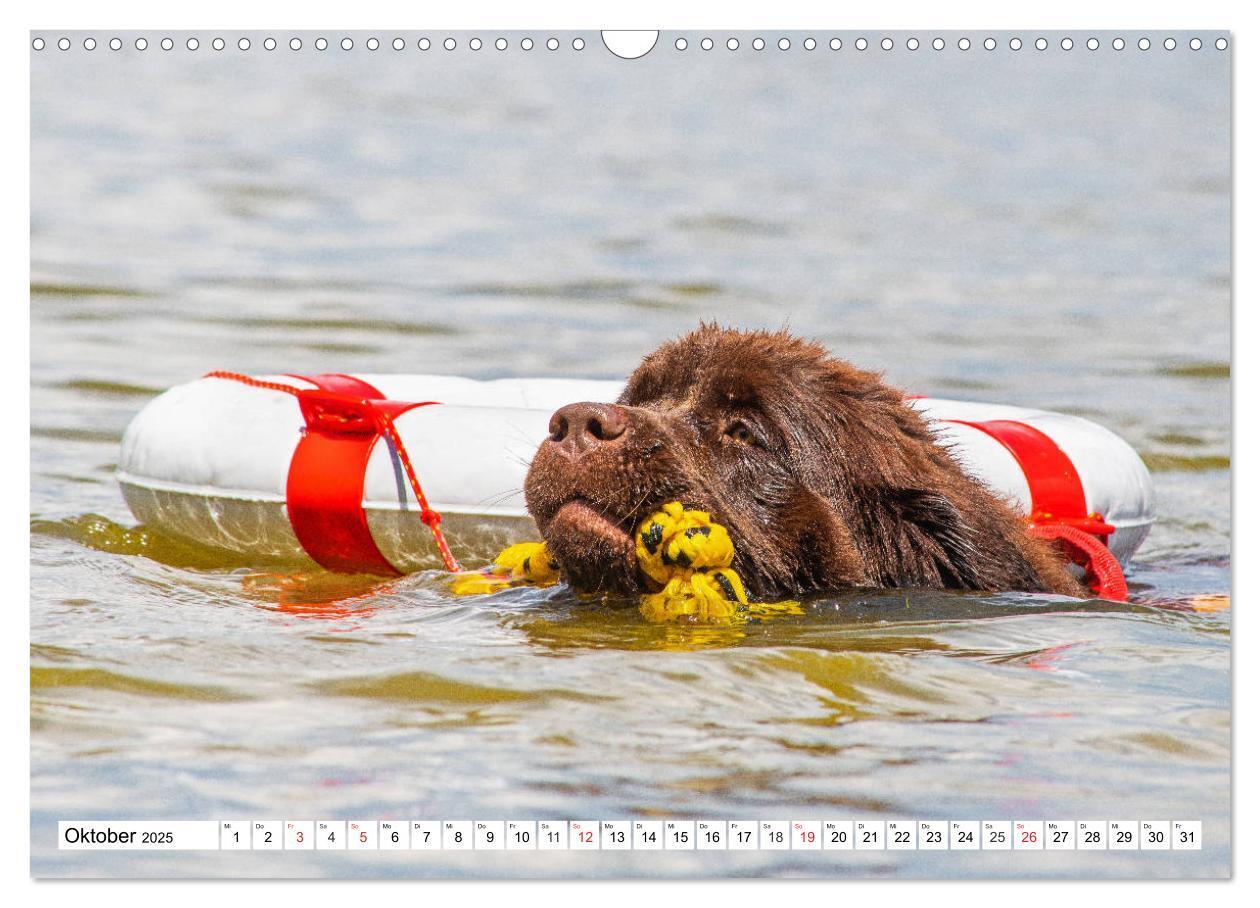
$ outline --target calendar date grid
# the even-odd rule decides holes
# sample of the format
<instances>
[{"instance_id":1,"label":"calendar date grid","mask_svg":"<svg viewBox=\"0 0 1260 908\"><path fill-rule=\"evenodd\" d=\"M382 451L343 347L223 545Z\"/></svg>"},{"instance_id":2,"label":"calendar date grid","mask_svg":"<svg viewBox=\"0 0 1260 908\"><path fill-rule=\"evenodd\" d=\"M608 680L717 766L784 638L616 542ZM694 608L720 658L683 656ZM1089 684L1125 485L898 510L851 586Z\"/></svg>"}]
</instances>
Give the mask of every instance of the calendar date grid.
<instances>
[{"instance_id":1,"label":"calendar date grid","mask_svg":"<svg viewBox=\"0 0 1260 908\"><path fill-rule=\"evenodd\" d=\"M1197 851L1202 849L1202 821L1167 820L762 820L220 820L198 821L60 821L58 835L60 850L365 851L898 851Z\"/></svg>"}]
</instances>

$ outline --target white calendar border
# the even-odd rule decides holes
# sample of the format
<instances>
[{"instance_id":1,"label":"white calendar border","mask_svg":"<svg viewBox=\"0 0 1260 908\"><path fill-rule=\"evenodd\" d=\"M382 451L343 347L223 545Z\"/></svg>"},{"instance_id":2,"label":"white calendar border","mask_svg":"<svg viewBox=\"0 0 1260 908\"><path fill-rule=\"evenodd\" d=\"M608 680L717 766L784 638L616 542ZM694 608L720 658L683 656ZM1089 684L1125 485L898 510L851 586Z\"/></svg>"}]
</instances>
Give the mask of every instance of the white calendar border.
<instances>
[{"instance_id":1,"label":"white calendar border","mask_svg":"<svg viewBox=\"0 0 1260 908\"><path fill-rule=\"evenodd\" d=\"M673 0L598 5L558 0L534 11L507 0L472 0L417 9L408 3L362 0L335 12L312 3L260 4L253 0L220 0L213 18L237 28L269 27L281 22L290 27L378 27L382 22L429 27L579 28L608 26L688 28L698 25L713 27L957 28L1000 23L1006 28L1127 28L1137 23L1154 28L1232 27L1236 46L1260 46L1253 14L1226 0L1198 0L1193 4L1122 3L1107 7L1092 0L1063 0L1043 8L986 0L959 0L946 4L917 0L853 9L819 1L777 0L758 11L712 0L685 7ZM99 893L134 906L217 908L224 897L271 901L281 895L273 884L238 883L230 891L165 882L40 885L38 900L43 906L82 908ZM0 14L16 28L93 26L199 28L205 25L202 8L143 0L115 0L104 7L84 0L65 0L57 5ZM29 813L29 709L29 625L19 609L22 632L8 635L7 727L23 731L5 738L2 766ZM644 896L664 905L696 899L695 885L666 883L650 890L575 882L535 885L514 891L512 905L561 904L641 907ZM1110 883L1083 883L1065 888L976 881L952 884L946 896L973 904L1057 908L1088 895L1110 901L1127 896ZM1240 862L1235 870L1247 877L1244 885L1138 883L1144 908L1166 905L1179 908L1204 898L1216 906L1256 902L1256 869ZM1235 161L1260 160L1255 66L1249 53L1235 54ZM6 122L27 136L29 89L29 64L9 40L0 61ZM14 395L29 404L29 315L24 309L0 339L0 363ZM1260 240L1260 205L1256 178L1240 163L1235 174L1236 249L1255 248ZM10 217L1 224L11 294L27 285L29 262L29 209ZM1255 817L1255 784L1247 772L1234 775L1233 854L1255 854L1258 831L1245 817ZM0 848L10 881L24 879L29 888L30 825L0 823ZM305 881L287 884L301 888L304 908L344 907L347 898L368 898L384 890L360 882L328 887ZM922 886L859 882L847 884L845 897L878 898L881 908L911 903L920 908L928 891ZM722 899L730 905L764 904L807 891L789 883L767 882L751 887L723 887ZM11 540L29 531L25 484L13 483L0 492ZM503 894L501 885L466 883L430 883L423 892L429 897L460 899ZM1260 369L1234 357L1235 400L1260 398ZM1235 300L1260 299L1260 285L1246 256L1235 256ZM1255 717L1237 712L1234 718L1234 755L1257 753ZM18 588L29 588L29 551L21 545L0 553L7 576L26 579ZM1260 315L1254 306L1234 306L1234 338L1260 338ZM1234 419L1234 454L1260 451L1260 427ZM1258 689L1260 669L1254 659L1235 659L1234 691ZM1235 506L1234 551L1250 551L1255 537L1252 519ZM1235 602L1257 586L1251 560L1234 561ZM1235 501L1257 499L1255 473L1234 471ZM10 162L9 175L19 181L28 173L29 140ZM30 454L25 433L16 432L7 450L20 462ZM30 197L19 189L8 194L23 209Z\"/></svg>"}]
</instances>

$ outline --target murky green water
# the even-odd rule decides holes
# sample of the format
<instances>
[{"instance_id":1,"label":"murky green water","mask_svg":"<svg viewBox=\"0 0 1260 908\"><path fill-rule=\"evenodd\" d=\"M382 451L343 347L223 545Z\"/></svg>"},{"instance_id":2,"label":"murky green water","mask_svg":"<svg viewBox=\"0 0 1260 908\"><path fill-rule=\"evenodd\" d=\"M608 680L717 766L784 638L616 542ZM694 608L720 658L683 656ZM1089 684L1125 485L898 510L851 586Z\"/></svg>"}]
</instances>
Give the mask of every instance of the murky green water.
<instances>
[{"instance_id":1,"label":"murky green water","mask_svg":"<svg viewBox=\"0 0 1260 908\"><path fill-rule=\"evenodd\" d=\"M36 874L482 875L953 874L1225 875L1230 864L1230 613L1186 610L1194 597L1230 592L1230 414L1228 53L886 53L831 51L674 53L671 38L635 65L614 62L588 34L586 51L472 52L365 51L213 53L159 52L152 34L149 52L46 52L32 56L32 854ZM1129 572L1136 603L1116 608L1023 596L853 595L815 601L804 616L731 630L649 626L630 608L582 602L559 589L453 600L437 573L394 580L269 574L136 532L111 475L124 426L154 393L212 369L622 377L654 345L704 319L799 330L912 391L1062 409L1103 422L1135 445L1155 472L1160 521ZM1202 818L1204 852L1069 854L792 853L353 856L57 853L54 821L65 818L664 818Z\"/></svg>"}]
</instances>

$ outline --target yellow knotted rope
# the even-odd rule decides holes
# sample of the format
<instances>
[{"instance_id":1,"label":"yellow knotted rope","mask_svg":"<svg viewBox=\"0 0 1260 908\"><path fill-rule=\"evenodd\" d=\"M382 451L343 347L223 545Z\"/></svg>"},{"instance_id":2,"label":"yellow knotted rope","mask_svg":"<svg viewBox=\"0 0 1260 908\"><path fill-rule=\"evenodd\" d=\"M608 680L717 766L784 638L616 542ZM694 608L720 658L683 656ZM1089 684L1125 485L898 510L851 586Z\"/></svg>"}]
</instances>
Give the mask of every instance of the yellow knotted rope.
<instances>
[{"instance_id":1,"label":"yellow knotted rope","mask_svg":"<svg viewBox=\"0 0 1260 908\"><path fill-rule=\"evenodd\" d=\"M741 608L749 604L740 576L730 567L735 551L727 530L704 511L687 509L679 502L670 502L641 522L635 534L635 550L640 570L660 589L641 597L640 605L642 614L652 622L685 621L700 623L728 623L736 619ZM549 585L559 581L559 569L543 542L515 544L501 552L490 571L459 574L450 587L457 595L488 593L523 584Z\"/></svg>"},{"instance_id":2,"label":"yellow knotted rope","mask_svg":"<svg viewBox=\"0 0 1260 908\"><path fill-rule=\"evenodd\" d=\"M638 562L643 573L662 587L659 591L641 596L640 607L645 617L656 622L692 618L701 624L733 620L740 605L747 605L748 601L741 579L730 566L734 556L734 548L727 531L706 512L686 509L678 502L671 502L644 520L636 532L635 545Z\"/></svg>"},{"instance_id":3,"label":"yellow knotted rope","mask_svg":"<svg viewBox=\"0 0 1260 908\"><path fill-rule=\"evenodd\" d=\"M511 545L497 556L491 568L486 571L473 571L458 573L449 588L457 595L487 594L511 587L527 584L549 586L559 581L559 567L542 542L527 542Z\"/></svg>"}]
</instances>

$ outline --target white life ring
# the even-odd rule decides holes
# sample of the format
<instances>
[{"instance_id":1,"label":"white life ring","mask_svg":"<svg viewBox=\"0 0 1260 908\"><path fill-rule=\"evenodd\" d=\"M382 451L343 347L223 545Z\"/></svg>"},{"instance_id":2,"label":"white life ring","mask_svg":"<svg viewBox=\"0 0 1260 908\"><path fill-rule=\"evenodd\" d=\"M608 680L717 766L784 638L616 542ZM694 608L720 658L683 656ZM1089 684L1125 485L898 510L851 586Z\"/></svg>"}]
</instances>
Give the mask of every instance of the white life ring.
<instances>
[{"instance_id":1,"label":"white life ring","mask_svg":"<svg viewBox=\"0 0 1260 908\"><path fill-rule=\"evenodd\" d=\"M344 438L323 429L314 415L323 401L375 399L415 404L392 404L393 424L428 498L460 557L488 559L505 544L536 536L522 492L526 470L556 408L579 400L612 401L621 391L621 382L553 379L476 380L438 375L329 375L312 377L272 376L257 381L276 383L276 390L212 376L174 387L147 404L125 431L117 477L128 505L138 521L172 536L236 553L248 561L280 561L313 568L312 561L333 569L404 573L436 566L435 547L396 452L374 428L360 426ZM1107 429L1079 417L1013 406L922 398L908 401L930 419L966 469L1031 517L1077 527L1100 538L1121 563L1137 551L1155 518L1152 478L1134 449Z\"/></svg>"}]
</instances>

